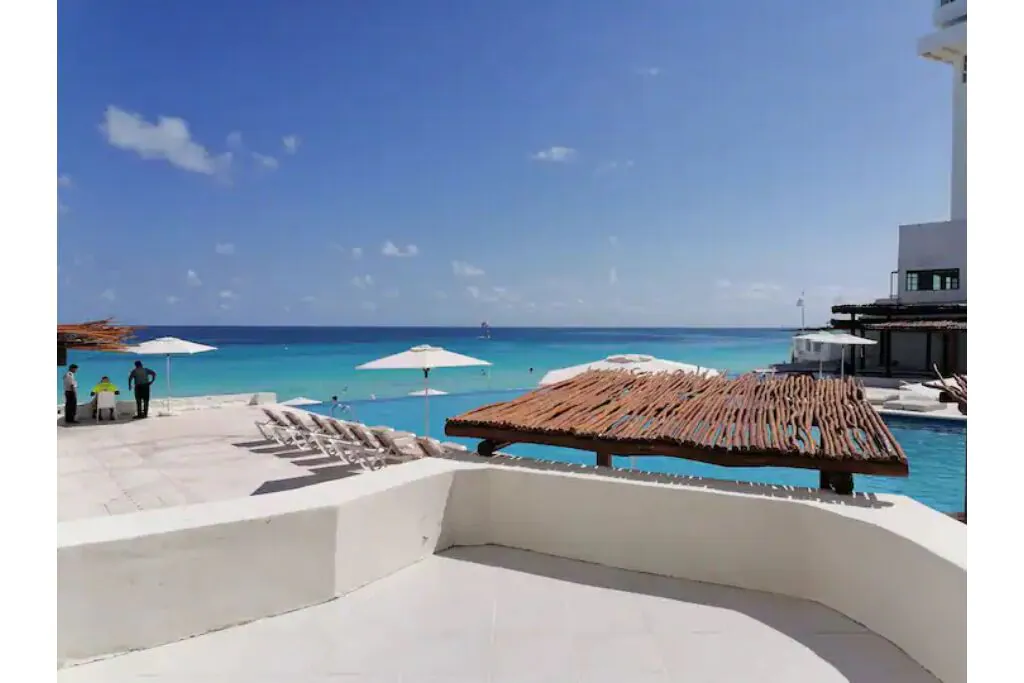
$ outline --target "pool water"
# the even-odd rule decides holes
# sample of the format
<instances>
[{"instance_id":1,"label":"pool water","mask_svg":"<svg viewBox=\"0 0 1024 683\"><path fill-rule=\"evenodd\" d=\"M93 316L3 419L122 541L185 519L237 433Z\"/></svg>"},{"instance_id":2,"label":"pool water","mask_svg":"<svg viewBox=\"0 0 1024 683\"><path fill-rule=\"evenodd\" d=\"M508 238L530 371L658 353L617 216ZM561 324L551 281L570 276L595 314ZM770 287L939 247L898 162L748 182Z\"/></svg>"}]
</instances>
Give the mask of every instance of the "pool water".
<instances>
[{"instance_id":1,"label":"pool water","mask_svg":"<svg viewBox=\"0 0 1024 683\"><path fill-rule=\"evenodd\" d=\"M943 512L963 510L966 457L966 427L964 423L922 418L886 417L885 421L907 455L910 467L910 477L855 476L855 490L861 492L904 494ZM737 481L744 481L806 487L818 487L818 471L782 468L729 468L669 457L615 457L615 466L655 472ZM348 402L348 410L335 412L335 416L422 434L426 424L423 397ZM458 442L475 451L478 440L451 438L444 436L444 424L446 419L486 404L509 400L523 391L516 390L453 394L429 397L429 434L436 438ZM531 444L517 444L502 449L509 454L543 460L594 465L595 453ZM331 406L322 404L308 407L313 412L329 415Z\"/></svg>"}]
</instances>

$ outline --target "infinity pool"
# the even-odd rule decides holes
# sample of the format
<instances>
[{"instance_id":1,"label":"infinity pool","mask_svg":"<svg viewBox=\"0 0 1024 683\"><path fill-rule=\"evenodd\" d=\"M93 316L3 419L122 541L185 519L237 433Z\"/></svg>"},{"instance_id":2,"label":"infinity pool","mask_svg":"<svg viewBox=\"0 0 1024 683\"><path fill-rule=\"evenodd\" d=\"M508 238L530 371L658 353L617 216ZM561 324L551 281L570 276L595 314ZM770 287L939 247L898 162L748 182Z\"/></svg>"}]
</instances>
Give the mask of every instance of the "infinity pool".
<instances>
[{"instance_id":1,"label":"infinity pool","mask_svg":"<svg viewBox=\"0 0 1024 683\"><path fill-rule=\"evenodd\" d=\"M855 487L858 492L892 493L907 495L943 512L959 511L963 508L966 455L966 424L925 418L899 418L886 416L885 421L907 454L910 466L910 476L905 478L856 475ZM668 457L615 457L615 466L657 472L738 481L748 481L804 487L818 487L817 471L780 468L728 468ZM401 430L423 433L425 424L424 398L419 397L349 402L350 412L335 412L335 416L375 425L385 425ZM446 419L486 404L508 400L523 392L518 390L455 394L431 397L429 401L429 434L437 438L461 443L475 451L477 440L444 437L444 424ZM594 465L595 453L529 444L519 444L502 449L508 453L533 459ZM329 405L314 405L307 409L329 415Z\"/></svg>"}]
</instances>

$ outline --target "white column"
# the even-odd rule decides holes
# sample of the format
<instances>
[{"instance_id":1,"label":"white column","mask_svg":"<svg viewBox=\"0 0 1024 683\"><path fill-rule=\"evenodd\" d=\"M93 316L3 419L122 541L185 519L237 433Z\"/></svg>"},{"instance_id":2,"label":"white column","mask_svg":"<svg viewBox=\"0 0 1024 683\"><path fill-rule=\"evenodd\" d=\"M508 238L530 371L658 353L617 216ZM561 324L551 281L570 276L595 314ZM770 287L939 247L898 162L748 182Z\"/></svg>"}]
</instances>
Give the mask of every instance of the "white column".
<instances>
[{"instance_id":1,"label":"white column","mask_svg":"<svg viewBox=\"0 0 1024 683\"><path fill-rule=\"evenodd\" d=\"M964 220L967 216L967 190L966 186L967 142L967 86L965 80L965 60L953 65L953 127L950 219L955 220Z\"/></svg>"}]
</instances>

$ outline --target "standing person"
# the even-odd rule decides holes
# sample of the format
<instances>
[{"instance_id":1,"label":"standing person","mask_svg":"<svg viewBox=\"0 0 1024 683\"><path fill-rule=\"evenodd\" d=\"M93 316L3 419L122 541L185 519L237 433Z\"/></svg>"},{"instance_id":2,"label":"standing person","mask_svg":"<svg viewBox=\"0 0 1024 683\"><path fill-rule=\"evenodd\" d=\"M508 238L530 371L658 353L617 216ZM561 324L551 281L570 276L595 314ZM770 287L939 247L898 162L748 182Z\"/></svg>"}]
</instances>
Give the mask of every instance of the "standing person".
<instances>
[{"instance_id":1,"label":"standing person","mask_svg":"<svg viewBox=\"0 0 1024 683\"><path fill-rule=\"evenodd\" d=\"M144 367L141 361L135 361L134 368L129 375L128 384L129 390L132 390L134 384L134 394L136 402L137 413L134 419L143 419L148 417L148 413L150 398L150 390L152 382L156 379L157 374L153 370Z\"/></svg>"},{"instance_id":2,"label":"standing person","mask_svg":"<svg viewBox=\"0 0 1024 683\"><path fill-rule=\"evenodd\" d=\"M76 364L71 364L68 369L63 378L63 386L65 398L65 424L77 424L76 416L78 402L77 397L77 381L76 374L78 367Z\"/></svg>"}]
</instances>

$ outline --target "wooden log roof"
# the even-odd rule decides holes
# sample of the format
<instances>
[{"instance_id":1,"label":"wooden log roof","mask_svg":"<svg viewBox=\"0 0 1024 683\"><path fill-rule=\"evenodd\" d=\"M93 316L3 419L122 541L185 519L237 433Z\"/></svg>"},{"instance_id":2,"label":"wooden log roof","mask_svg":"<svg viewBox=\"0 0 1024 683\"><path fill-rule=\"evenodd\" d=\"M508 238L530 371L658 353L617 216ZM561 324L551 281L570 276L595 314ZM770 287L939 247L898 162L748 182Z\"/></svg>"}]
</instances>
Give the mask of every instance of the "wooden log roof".
<instances>
[{"instance_id":1,"label":"wooden log roof","mask_svg":"<svg viewBox=\"0 0 1024 683\"><path fill-rule=\"evenodd\" d=\"M74 324L57 324L57 345L72 349L82 349L98 351L116 351L124 348L128 339L132 338L138 328L130 326L113 324L112 319L107 319Z\"/></svg>"},{"instance_id":2,"label":"wooden log roof","mask_svg":"<svg viewBox=\"0 0 1024 683\"><path fill-rule=\"evenodd\" d=\"M893 302L858 304L841 304L833 306L831 310L833 314L856 314L873 316L910 317L916 316L955 315L967 316L967 303L941 303L913 304L893 301Z\"/></svg>"},{"instance_id":3,"label":"wooden log roof","mask_svg":"<svg viewBox=\"0 0 1024 683\"><path fill-rule=\"evenodd\" d=\"M917 331L967 331L967 320L950 320L936 319L934 320L897 320L865 323L862 328L870 330Z\"/></svg>"},{"instance_id":4,"label":"wooden log roof","mask_svg":"<svg viewBox=\"0 0 1024 683\"><path fill-rule=\"evenodd\" d=\"M809 377L701 377L687 373L633 374L627 371L589 371L566 381L529 392L512 400L480 407L446 421L446 435L485 439L499 444L532 443L621 455L656 455L685 458L726 466L771 466L805 468L839 472L908 476L907 457L877 412L867 402L861 385L850 378L816 380Z\"/></svg>"}]
</instances>

